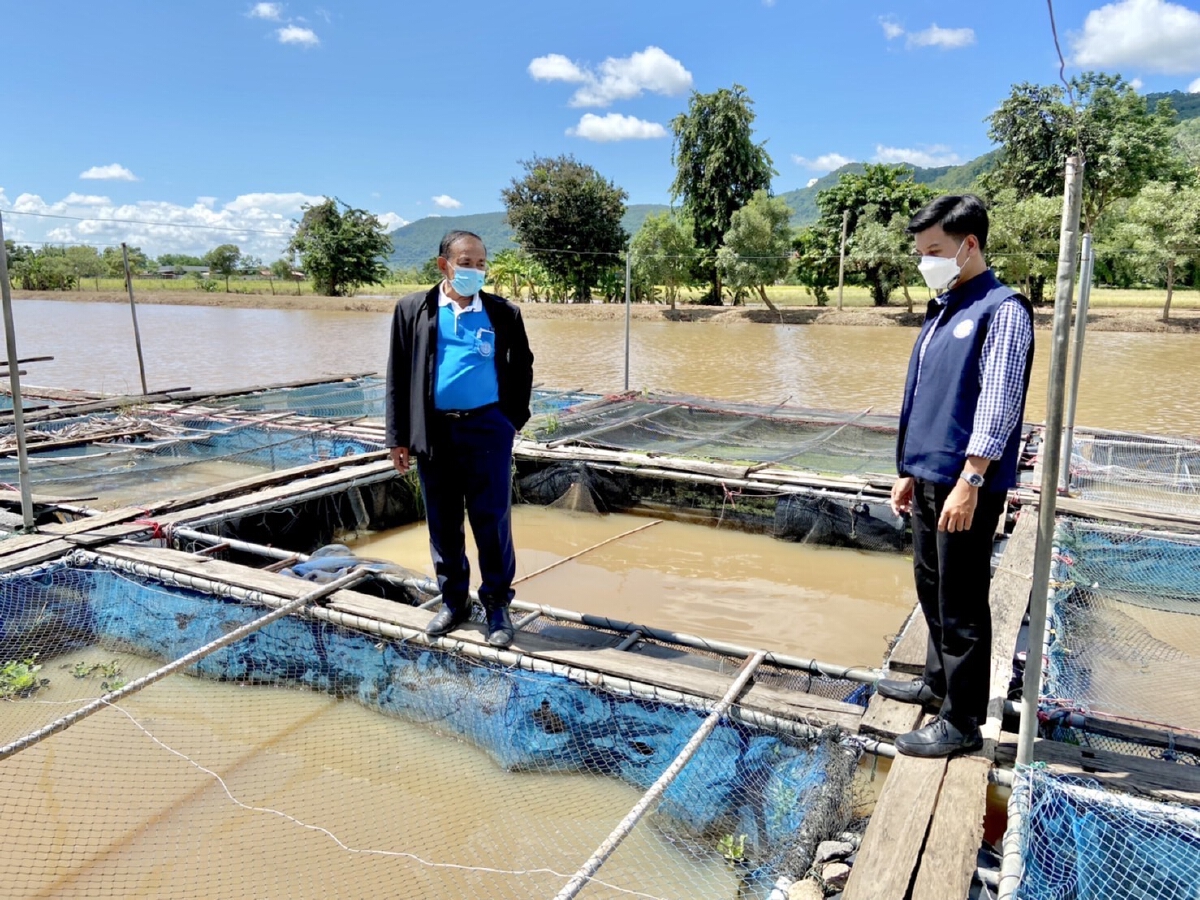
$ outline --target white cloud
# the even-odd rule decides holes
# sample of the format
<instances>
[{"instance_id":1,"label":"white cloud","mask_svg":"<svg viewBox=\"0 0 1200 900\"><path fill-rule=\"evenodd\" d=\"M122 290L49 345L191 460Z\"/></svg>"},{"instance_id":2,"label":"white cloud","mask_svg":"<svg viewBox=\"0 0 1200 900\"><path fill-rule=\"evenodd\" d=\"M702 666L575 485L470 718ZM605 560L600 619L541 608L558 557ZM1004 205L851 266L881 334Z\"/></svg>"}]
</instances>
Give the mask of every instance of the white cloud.
<instances>
[{"instance_id":1,"label":"white cloud","mask_svg":"<svg viewBox=\"0 0 1200 900\"><path fill-rule=\"evenodd\" d=\"M576 83L582 85L571 98L570 105L575 107L608 106L616 100L632 99L647 91L669 96L685 93L693 84L692 74L679 62L657 46L650 46L625 58L608 57L595 71L582 67L561 54L553 54L536 58L529 64L528 71L535 80Z\"/></svg>"},{"instance_id":2,"label":"white cloud","mask_svg":"<svg viewBox=\"0 0 1200 900\"><path fill-rule=\"evenodd\" d=\"M955 49L969 46L975 43L976 39L974 30L970 28L942 28L933 23L929 28L919 32L909 33L905 46L914 47L936 46L945 49Z\"/></svg>"},{"instance_id":3,"label":"white cloud","mask_svg":"<svg viewBox=\"0 0 1200 900\"><path fill-rule=\"evenodd\" d=\"M905 34L905 30L893 17L880 17L878 21L883 30L886 40L891 41Z\"/></svg>"},{"instance_id":4,"label":"white cloud","mask_svg":"<svg viewBox=\"0 0 1200 900\"><path fill-rule=\"evenodd\" d=\"M803 167L817 171L826 172L833 171L855 161L838 153L827 153L815 158L808 158L793 154L793 162Z\"/></svg>"},{"instance_id":5,"label":"white cloud","mask_svg":"<svg viewBox=\"0 0 1200 900\"><path fill-rule=\"evenodd\" d=\"M1169 74L1185 74L1200 70L1200 13L1185 6L1165 0L1121 0L1088 12L1082 32L1072 35L1073 63L1080 67L1108 68L1132 66Z\"/></svg>"},{"instance_id":6,"label":"white cloud","mask_svg":"<svg viewBox=\"0 0 1200 900\"><path fill-rule=\"evenodd\" d=\"M280 20L283 9L282 3L268 2L257 2L251 9L248 15L253 18L257 18L274 21Z\"/></svg>"},{"instance_id":7,"label":"white cloud","mask_svg":"<svg viewBox=\"0 0 1200 900\"><path fill-rule=\"evenodd\" d=\"M1187 93L1200 93L1200 78L1198 78L1190 84L1187 89Z\"/></svg>"},{"instance_id":8,"label":"white cloud","mask_svg":"<svg viewBox=\"0 0 1200 900\"><path fill-rule=\"evenodd\" d=\"M815 178L810 178L808 182L806 183L806 187L811 187L817 183L820 179L813 177Z\"/></svg>"},{"instance_id":9,"label":"white cloud","mask_svg":"<svg viewBox=\"0 0 1200 900\"><path fill-rule=\"evenodd\" d=\"M128 168L116 163L103 166L94 166L81 173L79 177L86 180L111 180L134 181L139 180Z\"/></svg>"},{"instance_id":10,"label":"white cloud","mask_svg":"<svg viewBox=\"0 0 1200 900\"><path fill-rule=\"evenodd\" d=\"M196 198L196 202L201 205L210 208L212 208L216 202L217 198L212 196L200 196Z\"/></svg>"},{"instance_id":11,"label":"white cloud","mask_svg":"<svg viewBox=\"0 0 1200 900\"><path fill-rule=\"evenodd\" d=\"M876 145L875 162L890 164L907 163L919 167L928 168L959 165L963 160L946 145L933 145L920 148L899 148Z\"/></svg>"},{"instance_id":12,"label":"white cloud","mask_svg":"<svg viewBox=\"0 0 1200 900\"><path fill-rule=\"evenodd\" d=\"M442 194L431 198L434 204L439 207L445 209L456 209L461 208L462 204L460 201L446 194Z\"/></svg>"},{"instance_id":13,"label":"white cloud","mask_svg":"<svg viewBox=\"0 0 1200 900\"><path fill-rule=\"evenodd\" d=\"M1144 87L1144 83L1142 79L1135 77L1129 81L1130 86L1136 91L1140 91Z\"/></svg>"},{"instance_id":14,"label":"white cloud","mask_svg":"<svg viewBox=\"0 0 1200 900\"><path fill-rule=\"evenodd\" d=\"M138 246L154 257L168 252L201 253L221 243L235 243L245 252L268 259L278 256L286 245L304 202L322 202L322 197L297 193L263 193L244 194L218 208L207 196L188 206L161 201L144 200L132 203L114 203L109 198L72 193L52 204L36 194L23 193L10 203L0 192L0 202L17 212L82 217L85 221L48 220L32 216L6 216L6 235L13 237L10 220L19 220L23 232L16 233L22 240L115 245L124 242Z\"/></svg>"},{"instance_id":15,"label":"white cloud","mask_svg":"<svg viewBox=\"0 0 1200 900\"><path fill-rule=\"evenodd\" d=\"M602 117L591 113L585 113L577 126L567 129L566 134L598 142L610 142L628 140L664 138L667 134L666 129L661 124L615 113L609 113Z\"/></svg>"},{"instance_id":16,"label":"white cloud","mask_svg":"<svg viewBox=\"0 0 1200 900\"><path fill-rule=\"evenodd\" d=\"M319 38L312 29L290 24L276 30L276 34L279 42L285 44L295 44L307 47L317 46L320 42Z\"/></svg>"},{"instance_id":17,"label":"white cloud","mask_svg":"<svg viewBox=\"0 0 1200 900\"><path fill-rule=\"evenodd\" d=\"M375 216L388 232L389 232L408 224L408 220L391 211Z\"/></svg>"}]
</instances>

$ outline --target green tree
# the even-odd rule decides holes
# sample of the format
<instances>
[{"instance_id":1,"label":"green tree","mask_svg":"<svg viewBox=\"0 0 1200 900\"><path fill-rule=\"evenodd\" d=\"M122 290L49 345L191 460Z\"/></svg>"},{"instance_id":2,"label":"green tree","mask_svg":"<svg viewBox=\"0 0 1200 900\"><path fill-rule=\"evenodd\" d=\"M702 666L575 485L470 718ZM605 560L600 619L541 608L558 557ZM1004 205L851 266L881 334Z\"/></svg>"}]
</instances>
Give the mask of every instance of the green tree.
<instances>
[{"instance_id":1,"label":"green tree","mask_svg":"<svg viewBox=\"0 0 1200 900\"><path fill-rule=\"evenodd\" d=\"M1021 285L1023 293L1036 305L1045 302L1045 286L1056 271L1062 209L1061 200L1053 197L1031 196L1021 199L1014 188L1005 188L994 195L989 206L990 230L987 251L988 260L1005 283Z\"/></svg>"},{"instance_id":2,"label":"green tree","mask_svg":"<svg viewBox=\"0 0 1200 900\"><path fill-rule=\"evenodd\" d=\"M1144 186L1128 207L1125 226L1141 263L1152 276L1165 278L1166 296L1162 317L1163 322L1168 322L1178 268L1200 243L1200 188L1163 182L1152 182Z\"/></svg>"},{"instance_id":3,"label":"green tree","mask_svg":"<svg viewBox=\"0 0 1200 900\"><path fill-rule=\"evenodd\" d=\"M909 312L913 311L913 300L908 289L909 283L917 274L911 249L912 240L905 230L910 217L906 214L894 214L885 221L879 207L869 204L861 210L856 229L847 244L847 269L863 273L871 290L874 303L878 306L886 305L892 291L898 287L902 289Z\"/></svg>"},{"instance_id":4,"label":"green tree","mask_svg":"<svg viewBox=\"0 0 1200 900\"><path fill-rule=\"evenodd\" d=\"M902 232L914 213L936 196L929 186L916 183L908 167L869 163L861 174L843 173L836 184L818 194L817 202L821 215L817 227L825 232L821 239L828 245L839 246L844 212L849 211L847 266L862 275L876 306L887 305L892 289L906 283L904 270L909 254L906 244L899 257L884 250L893 235ZM873 225L871 231L858 235L860 222Z\"/></svg>"},{"instance_id":5,"label":"green tree","mask_svg":"<svg viewBox=\"0 0 1200 900\"><path fill-rule=\"evenodd\" d=\"M796 233L792 245L796 260L794 273L798 283L804 286L820 308L826 306L829 299L829 289L835 287L838 283L840 245L828 229L817 225L807 227Z\"/></svg>"},{"instance_id":6,"label":"green tree","mask_svg":"<svg viewBox=\"0 0 1200 900\"><path fill-rule=\"evenodd\" d=\"M109 277L125 279L125 272L121 247L110 247L105 248L101 255L101 259L105 275ZM127 248L130 271L132 275L143 274L151 268L151 261L141 249L131 246Z\"/></svg>"},{"instance_id":7,"label":"green tree","mask_svg":"<svg viewBox=\"0 0 1200 900\"><path fill-rule=\"evenodd\" d=\"M671 187L672 199L682 201L682 210L692 223L696 246L701 252L698 275L711 283L711 291L703 302L718 305L722 303L721 274L716 264L716 253L732 221L733 214L749 202L755 191L768 190L775 171L764 144L753 141L753 103L742 86L736 84L730 89L723 88L709 94L692 93L687 112L678 115L670 122L674 137L672 161L677 171Z\"/></svg>"},{"instance_id":8,"label":"green tree","mask_svg":"<svg viewBox=\"0 0 1200 900\"><path fill-rule=\"evenodd\" d=\"M188 254L170 253L159 255L157 261L160 266L201 266L205 264L200 257Z\"/></svg>"},{"instance_id":9,"label":"green tree","mask_svg":"<svg viewBox=\"0 0 1200 900\"><path fill-rule=\"evenodd\" d=\"M203 264L208 266L212 275L225 277L225 292L229 293L229 278L238 271L241 252L238 246L231 244L223 244L209 251L203 258Z\"/></svg>"},{"instance_id":10,"label":"green tree","mask_svg":"<svg viewBox=\"0 0 1200 900\"><path fill-rule=\"evenodd\" d=\"M497 294L505 294L511 299L515 300L519 299L522 279L526 265L526 261L520 252L510 248L506 248L489 259L488 264L488 273Z\"/></svg>"},{"instance_id":11,"label":"green tree","mask_svg":"<svg viewBox=\"0 0 1200 900\"><path fill-rule=\"evenodd\" d=\"M737 290L756 290L763 301L772 311L779 312L766 294L766 286L785 278L790 268L792 232L789 223L792 211L782 199L772 198L764 188L753 193L751 200L742 208L734 213L722 246L718 251L717 264L726 282Z\"/></svg>"},{"instance_id":12,"label":"green tree","mask_svg":"<svg viewBox=\"0 0 1200 900\"><path fill-rule=\"evenodd\" d=\"M326 197L322 203L303 206L304 214L289 245L290 252L299 253L303 269L312 280L317 293L329 296L341 296L365 284L383 284L388 274L386 260L392 249L392 241L384 227L374 215L364 210L354 208L333 198Z\"/></svg>"},{"instance_id":13,"label":"green tree","mask_svg":"<svg viewBox=\"0 0 1200 900\"><path fill-rule=\"evenodd\" d=\"M1120 76L1087 71L1070 81L1078 105L1078 122L1063 88L1021 83L989 118L989 138L1002 147L996 168L984 178L992 193L1004 187L1014 188L1019 198L1034 196L1063 196L1063 160L1076 149L1082 150L1085 165L1082 215L1086 231L1094 231L1102 214L1116 199L1132 197L1151 180L1174 180L1182 174L1180 159L1173 153L1171 128L1176 116L1168 100L1160 101L1152 111L1143 96Z\"/></svg>"},{"instance_id":14,"label":"green tree","mask_svg":"<svg viewBox=\"0 0 1200 900\"><path fill-rule=\"evenodd\" d=\"M690 222L684 218L668 212L648 216L631 241L633 280L648 291L660 286L673 311L675 308L680 288L689 285L696 252L694 232Z\"/></svg>"},{"instance_id":15,"label":"green tree","mask_svg":"<svg viewBox=\"0 0 1200 900\"><path fill-rule=\"evenodd\" d=\"M563 155L555 158L537 157L521 162L526 174L500 193L506 207L508 221L514 230L516 243L531 257L541 263L552 276L571 286L577 300L590 300L592 288L626 246L628 237L621 223L625 210L626 192L601 176L593 167L578 162L573 156Z\"/></svg>"},{"instance_id":16,"label":"green tree","mask_svg":"<svg viewBox=\"0 0 1200 900\"><path fill-rule=\"evenodd\" d=\"M65 256L75 275L77 284L81 285L82 279L87 278L97 279L104 273L104 265L99 252L96 247L85 245L65 247ZM99 289L98 279L95 286Z\"/></svg>"},{"instance_id":17,"label":"green tree","mask_svg":"<svg viewBox=\"0 0 1200 900\"><path fill-rule=\"evenodd\" d=\"M419 269L420 281L423 283L435 284L442 280L442 274L438 266L438 257L434 256L424 262Z\"/></svg>"}]
</instances>

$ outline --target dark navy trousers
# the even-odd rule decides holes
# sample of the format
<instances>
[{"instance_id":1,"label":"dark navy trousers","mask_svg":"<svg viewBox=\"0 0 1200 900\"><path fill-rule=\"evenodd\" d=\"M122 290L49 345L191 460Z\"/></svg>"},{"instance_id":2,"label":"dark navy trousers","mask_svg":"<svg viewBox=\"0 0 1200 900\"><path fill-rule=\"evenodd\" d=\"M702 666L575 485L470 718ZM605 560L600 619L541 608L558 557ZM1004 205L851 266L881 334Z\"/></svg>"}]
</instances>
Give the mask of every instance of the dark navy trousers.
<instances>
[{"instance_id":1,"label":"dark navy trousers","mask_svg":"<svg viewBox=\"0 0 1200 900\"><path fill-rule=\"evenodd\" d=\"M938 532L937 523L952 487L918 480L915 485L912 513L912 526L916 590L928 625L929 637L924 677L934 692L945 697L941 715L963 731L985 722L990 691L992 625L989 601L993 540L1008 494L980 490L971 528L964 532Z\"/></svg>"},{"instance_id":2,"label":"dark navy trousers","mask_svg":"<svg viewBox=\"0 0 1200 900\"><path fill-rule=\"evenodd\" d=\"M511 586L517 570L511 524L512 445L516 429L496 406L472 416L456 419L435 413L431 421L431 453L418 456L417 465L425 503L432 559L444 603L451 609L464 609L468 604L470 569L465 546L464 514L469 520L477 547L481 575L480 598L487 610L507 607L515 594Z\"/></svg>"}]
</instances>

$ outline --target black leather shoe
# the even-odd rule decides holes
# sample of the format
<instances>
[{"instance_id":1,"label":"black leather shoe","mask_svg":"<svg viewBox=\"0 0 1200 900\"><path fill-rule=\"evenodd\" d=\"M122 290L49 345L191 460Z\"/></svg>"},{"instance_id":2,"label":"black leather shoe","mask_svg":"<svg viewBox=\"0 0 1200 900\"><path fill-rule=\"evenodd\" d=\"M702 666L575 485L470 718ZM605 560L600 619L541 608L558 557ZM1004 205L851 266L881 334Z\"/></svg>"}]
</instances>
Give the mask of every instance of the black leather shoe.
<instances>
[{"instance_id":1,"label":"black leather shoe","mask_svg":"<svg viewBox=\"0 0 1200 900\"><path fill-rule=\"evenodd\" d=\"M507 648L512 643L515 633L507 606L502 608L489 610L487 614L488 644L493 647L500 648Z\"/></svg>"},{"instance_id":2,"label":"black leather shoe","mask_svg":"<svg viewBox=\"0 0 1200 900\"><path fill-rule=\"evenodd\" d=\"M435 637L442 636L454 630L469 620L470 616L470 608L456 609L444 604L442 608L429 622L426 627L425 632L428 636Z\"/></svg>"},{"instance_id":3,"label":"black leather shoe","mask_svg":"<svg viewBox=\"0 0 1200 900\"><path fill-rule=\"evenodd\" d=\"M947 757L957 753L973 752L982 748L984 740L977 725L964 732L945 719L937 718L924 727L896 738L895 745L898 752L907 756L930 758Z\"/></svg>"},{"instance_id":4,"label":"black leather shoe","mask_svg":"<svg viewBox=\"0 0 1200 900\"><path fill-rule=\"evenodd\" d=\"M881 696L903 702L923 705L935 711L941 707L944 698L934 692L930 686L922 679L918 678L913 680L883 679L876 683L875 689Z\"/></svg>"}]
</instances>

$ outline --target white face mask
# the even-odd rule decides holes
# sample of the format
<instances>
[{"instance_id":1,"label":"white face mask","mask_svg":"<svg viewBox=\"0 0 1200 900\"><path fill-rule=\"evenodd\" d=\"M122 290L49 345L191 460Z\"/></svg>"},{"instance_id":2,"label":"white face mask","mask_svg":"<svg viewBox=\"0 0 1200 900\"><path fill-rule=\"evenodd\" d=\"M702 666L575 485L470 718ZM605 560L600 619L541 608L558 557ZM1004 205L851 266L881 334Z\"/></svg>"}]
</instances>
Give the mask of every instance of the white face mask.
<instances>
[{"instance_id":1,"label":"white face mask","mask_svg":"<svg viewBox=\"0 0 1200 900\"><path fill-rule=\"evenodd\" d=\"M930 289L939 292L945 290L951 286L960 275L962 267L957 261L958 254L965 245L965 240L960 246L954 257L949 258L932 256L922 256L918 266L919 271Z\"/></svg>"}]
</instances>

